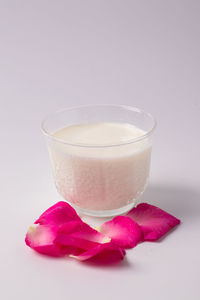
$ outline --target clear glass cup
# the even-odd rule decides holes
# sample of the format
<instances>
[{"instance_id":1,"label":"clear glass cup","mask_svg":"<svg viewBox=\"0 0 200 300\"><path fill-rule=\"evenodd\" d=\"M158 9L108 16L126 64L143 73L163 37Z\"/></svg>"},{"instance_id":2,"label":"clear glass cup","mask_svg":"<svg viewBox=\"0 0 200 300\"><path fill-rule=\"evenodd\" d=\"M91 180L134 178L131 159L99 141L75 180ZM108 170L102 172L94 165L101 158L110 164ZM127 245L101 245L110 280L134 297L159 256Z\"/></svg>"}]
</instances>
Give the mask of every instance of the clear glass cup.
<instances>
[{"instance_id":1,"label":"clear glass cup","mask_svg":"<svg viewBox=\"0 0 200 300\"><path fill-rule=\"evenodd\" d=\"M156 121L151 115L137 108L121 105L105 105L91 105L69 108L52 114L46 117L42 123L42 130L46 138L56 187L60 195L77 210L81 213L88 215L105 217L112 216L124 213L129 210L138 203L139 198L144 191L146 187L149 175L152 143L152 135L156 126ZM131 124L145 131L143 135L138 138L131 138L115 144L98 144L71 143L68 141L56 138L53 134L58 130L70 125L90 123L95 122L113 122Z\"/></svg>"}]
</instances>

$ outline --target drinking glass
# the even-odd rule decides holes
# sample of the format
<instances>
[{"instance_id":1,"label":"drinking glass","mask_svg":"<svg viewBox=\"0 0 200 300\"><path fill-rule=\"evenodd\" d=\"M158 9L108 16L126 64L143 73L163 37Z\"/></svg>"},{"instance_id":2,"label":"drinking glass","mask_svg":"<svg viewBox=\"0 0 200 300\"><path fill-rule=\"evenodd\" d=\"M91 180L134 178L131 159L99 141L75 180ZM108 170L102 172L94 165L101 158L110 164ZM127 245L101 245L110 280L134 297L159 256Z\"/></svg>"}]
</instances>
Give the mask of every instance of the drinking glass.
<instances>
[{"instance_id":1,"label":"drinking glass","mask_svg":"<svg viewBox=\"0 0 200 300\"><path fill-rule=\"evenodd\" d=\"M81 213L88 215L106 217L125 213L138 203L140 197L146 188L149 175L153 133L156 126L156 121L152 115L134 107L119 105L103 105L89 105L70 108L49 115L42 121L42 130L46 139L56 187L60 195L77 210ZM100 143L91 144L85 143L73 143L69 140L57 138L53 133L67 126L95 123L97 122L110 122L133 125L142 130L143 134L136 138L130 137L115 143L108 143L104 144Z\"/></svg>"}]
</instances>

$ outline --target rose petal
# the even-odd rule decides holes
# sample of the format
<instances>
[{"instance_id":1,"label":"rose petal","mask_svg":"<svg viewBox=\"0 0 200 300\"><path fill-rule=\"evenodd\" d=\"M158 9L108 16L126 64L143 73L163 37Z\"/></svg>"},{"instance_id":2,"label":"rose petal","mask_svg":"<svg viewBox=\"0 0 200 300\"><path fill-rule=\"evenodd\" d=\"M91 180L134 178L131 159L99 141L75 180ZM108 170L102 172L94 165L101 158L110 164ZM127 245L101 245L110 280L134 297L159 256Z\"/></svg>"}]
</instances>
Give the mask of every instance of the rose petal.
<instances>
[{"instance_id":1,"label":"rose petal","mask_svg":"<svg viewBox=\"0 0 200 300\"><path fill-rule=\"evenodd\" d=\"M137 207L132 209L127 215L129 217L139 224L143 232L144 236L144 241L155 241L157 240L165 234L172 228L179 224L180 220L155 206L146 203L142 203L137 206Z\"/></svg>"},{"instance_id":2,"label":"rose petal","mask_svg":"<svg viewBox=\"0 0 200 300\"><path fill-rule=\"evenodd\" d=\"M61 201L52 206L43 213L35 222L35 224L47 225L54 226L61 226L65 223L74 220L79 220L81 221L80 217L79 217L74 209L67 203L63 201Z\"/></svg>"},{"instance_id":3,"label":"rose petal","mask_svg":"<svg viewBox=\"0 0 200 300\"><path fill-rule=\"evenodd\" d=\"M123 216L118 216L109 221L104 223L100 228L100 232L101 232L111 238L114 243L123 248L132 248L136 246L142 239L143 238L143 234L139 225L131 219L129 217Z\"/></svg>"},{"instance_id":4,"label":"rose petal","mask_svg":"<svg viewBox=\"0 0 200 300\"><path fill-rule=\"evenodd\" d=\"M81 221L72 221L63 225L58 231L57 236L55 240L56 243L67 246L71 246L76 247L80 249L87 250L93 247L98 245L99 243L101 244L110 242L110 238L109 238L101 233L92 228L87 224Z\"/></svg>"},{"instance_id":5,"label":"rose petal","mask_svg":"<svg viewBox=\"0 0 200 300\"><path fill-rule=\"evenodd\" d=\"M63 254L61 250L61 246L57 244L54 243L55 238L57 233L55 229L55 228L43 225L37 225L35 226L31 226L28 231L26 235L25 241L27 245L39 253L51 256L62 256Z\"/></svg>"},{"instance_id":6,"label":"rose petal","mask_svg":"<svg viewBox=\"0 0 200 300\"><path fill-rule=\"evenodd\" d=\"M110 243L102 244L97 245L97 246L90 249L77 256L72 255L70 256L80 261L92 260L96 262L108 263L112 263L123 259L126 253L125 254L125 250L116 245L111 242Z\"/></svg>"}]
</instances>

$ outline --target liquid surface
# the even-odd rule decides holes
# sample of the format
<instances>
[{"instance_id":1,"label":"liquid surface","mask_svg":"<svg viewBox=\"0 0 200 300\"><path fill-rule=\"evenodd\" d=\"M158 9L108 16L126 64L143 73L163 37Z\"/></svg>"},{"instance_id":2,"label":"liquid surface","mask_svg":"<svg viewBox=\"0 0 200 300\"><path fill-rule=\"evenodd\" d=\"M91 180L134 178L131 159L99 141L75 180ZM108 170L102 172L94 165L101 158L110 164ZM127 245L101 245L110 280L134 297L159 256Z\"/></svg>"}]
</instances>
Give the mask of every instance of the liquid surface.
<instances>
[{"instance_id":1,"label":"liquid surface","mask_svg":"<svg viewBox=\"0 0 200 300\"><path fill-rule=\"evenodd\" d=\"M144 135L146 132L132 125L124 123L118 123L101 122L97 123L90 123L78 125L74 125L68 126L57 131L52 135L55 137L66 142L71 143L77 144L98 145L105 145L120 144L139 137Z\"/></svg>"}]
</instances>

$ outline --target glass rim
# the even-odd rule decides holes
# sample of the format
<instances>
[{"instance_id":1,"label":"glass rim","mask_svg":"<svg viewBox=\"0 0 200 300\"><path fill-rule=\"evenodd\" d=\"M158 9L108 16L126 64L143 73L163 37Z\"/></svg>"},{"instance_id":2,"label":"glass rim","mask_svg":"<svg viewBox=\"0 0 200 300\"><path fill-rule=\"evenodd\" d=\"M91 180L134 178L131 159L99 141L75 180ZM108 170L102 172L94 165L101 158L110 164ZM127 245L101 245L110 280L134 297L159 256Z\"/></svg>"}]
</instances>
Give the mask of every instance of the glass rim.
<instances>
[{"instance_id":1,"label":"glass rim","mask_svg":"<svg viewBox=\"0 0 200 300\"><path fill-rule=\"evenodd\" d=\"M92 148L104 148L120 146L131 144L142 140L152 135L157 125L157 122L154 116L149 113L148 113L143 110L136 107L131 106L127 105L111 104L90 104L88 105L84 105L74 106L56 111L54 113L50 113L46 115L47 116L43 118L41 125L41 129L44 135L50 138L55 141L66 145L79 147ZM150 130L149 130L139 137L130 139L128 139L125 141L119 143L105 144L94 144L78 143L74 143L68 142L62 139L57 138L45 128L45 122L50 118L60 113L83 108L90 108L93 107L110 107L117 108L134 112L146 115L148 117L152 120L152 124L153 124Z\"/></svg>"}]
</instances>

